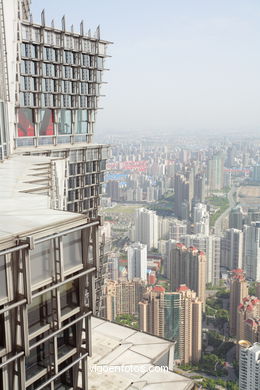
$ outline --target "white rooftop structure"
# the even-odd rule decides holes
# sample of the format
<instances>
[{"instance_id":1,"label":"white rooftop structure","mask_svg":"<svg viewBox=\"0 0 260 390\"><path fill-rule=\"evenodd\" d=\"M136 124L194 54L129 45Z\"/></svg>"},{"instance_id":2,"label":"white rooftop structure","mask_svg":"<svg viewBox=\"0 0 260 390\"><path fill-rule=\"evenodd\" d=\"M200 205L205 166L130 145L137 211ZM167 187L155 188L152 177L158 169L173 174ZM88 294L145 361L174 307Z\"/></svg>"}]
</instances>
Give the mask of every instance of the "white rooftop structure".
<instances>
[{"instance_id":1,"label":"white rooftop structure","mask_svg":"<svg viewBox=\"0 0 260 390\"><path fill-rule=\"evenodd\" d=\"M94 317L92 317L92 334L93 352L92 357L88 360L89 368L89 390L105 389L114 390L139 390L143 389L148 390L190 390L194 388L194 383L190 379L177 374L172 371L173 365L173 360L174 344L166 340L123 326Z\"/></svg>"},{"instance_id":2,"label":"white rooftop structure","mask_svg":"<svg viewBox=\"0 0 260 390\"><path fill-rule=\"evenodd\" d=\"M15 239L19 235L29 235L32 230L43 228L56 223L61 224L66 224L71 221L84 220L84 215L51 209L51 198L47 187L51 187L48 182L51 180L50 170L52 160L56 164L60 164L64 163L64 159L57 159L41 156L17 156L13 155L1 165L0 163L0 181L1 185L0 196L0 215L1 219L0 234L0 242Z\"/></svg>"}]
</instances>

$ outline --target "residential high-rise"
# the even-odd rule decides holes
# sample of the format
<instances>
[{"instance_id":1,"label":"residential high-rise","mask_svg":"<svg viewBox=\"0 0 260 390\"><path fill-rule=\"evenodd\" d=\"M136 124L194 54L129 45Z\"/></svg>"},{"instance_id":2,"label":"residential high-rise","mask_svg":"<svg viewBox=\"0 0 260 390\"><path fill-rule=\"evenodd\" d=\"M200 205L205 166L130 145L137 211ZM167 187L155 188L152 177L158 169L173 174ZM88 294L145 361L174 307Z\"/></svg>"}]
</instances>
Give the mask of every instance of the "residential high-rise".
<instances>
[{"instance_id":1,"label":"residential high-rise","mask_svg":"<svg viewBox=\"0 0 260 390\"><path fill-rule=\"evenodd\" d=\"M189 219L190 215L193 196L193 182L191 178L191 175L188 179L184 174L178 173L175 174L174 190L175 194L174 199L174 212L176 217L180 219L187 220Z\"/></svg>"},{"instance_id":2,"label":"residential high-rise","mask_svg":"<svg viewBox=\"0 0 260 390\"><path fill-rule=\"evenodd\" d=\"M187 234L181 237L180 240L187 247L194 247L206 254L207 261L206 274L206 282L215 285L219 285L220 273L220 248L221 240L219 236L213 235L195 234L191 235Z\"/></svg>"},{"instance_id":3,"label":"residential high-rise","mask_svg":"<svg viewBox=\"0 0 260 390\"><path fill-rule=\"evenodd\" d=\"M143 299L139 302L139 322L140 330L162 337L164 337L164 326L165 322L164 315L164 299L165 289L161 286L156 286L144 293Z\"/></svg>"},{"instance_id":4,"label":"residential high-rise","mask_svg":"<svg viewBox=\"0 0 260 390\"><path fill-rule=\"evenodd\" d=\"M221 266L225 266L230 270L235 269L239 269L243 268L243 255L244 235L242 231L237 229L227 229L224 234L224 237L221 238Z\"/></svg>"},{"instance_id":5,"label":"residential high-rise","mask_svg":"<svg viewBox=\"0 0 260 390\"><path fill-rule=\"evenodd\" d=\"M255 165L257 166L253 166L252 179L254 183L259 184L260 182L260 165Z\"/></svg>"},{"instance_id":6,"label":"residential high-rise","mask_svg":"<svg viewBox=\"0 0 260 390\"><path fill-rule=\"evenodd\" d=\"M165 244L166 248L165 249L165 254L163 266L164 274L167 279L170 279L171 272L170 270L170 266L172 255L172 251L175 247L177 242L174 240L167 240Z\"/></svg>"},{"instance_id":7,"label":"residential high-rise","mask_svg":"<svg viewBox=\"0 0 260 390\"><path fill-rule=\"evenodd\" d=\"M209 235L209 214L207 210L207 206L206 205L201 203L197 203L193 208L193 230L194 234L200 234Z\"/></svg>"},{"instance_id":8,"label":"residential high-rise","mask_svg":"<svg viewBox=\"0 0 260 390\"><path fill-rule=\"evenodd\" d=\"M249 324L250 325L250 321L248 324L247 320L251 319L252 320L256 320L260 318L260 301L257 297L253 296L248 296L244 298L243 298L241 303L238 305L237 310L237 317L236 322L237 320L236 329L236 337L238 341L241 340L246 340L250 342L251 342L255 341L251 339L251 334L247 332L250 330Z\"/></svg>"},{"instance_id":9,"label":"residential high-rise","mask_svg":"<svg viewBox=\"0 0 260 390\"><path fill-rule=\"evenodd\" d=\"M118 262L119 258L119 253L110 253L107 258L107 268L108 266L107 273L107 278L114 281L118 280L119 276L119 266Z\"/></svg>"},{"instance_id":10,"label":"residential high-rise","mask_svg":"<svg viewBox=\"0 0 260 390\"><path fill-rule=\"evenodd\" d=\"M248 296L248 285L246 280L244 271L241 269L236 269L231 271L230 276L230 322L229 326L230 330L230 335L235 337L237 333L237 308L244 298Z\"/></svg>"},{"instance_id":11,"label":"residential high-rise","mask_svg":"<svg viewBox=\"0 0 260 390\"><path fill-rule=\"evenodd\" d=\"M205 175L203 174L198 173L197 175L196 173L194 184L194 199L196 203L203 203L205 200L206 191L205 184Z\"/></svg>"},{"instance_id":12,"label":"residential high-rise","mask_svg":"<svg viewBox=\"0 0 260 390\"><path fill-rule=\"evenodd\" d=\"M244 335L246 336L243 338L251 343L260 342L260 319L259 317L257 318L250 318L245 321L244 326Z\"/></svg>"},{"instance_id":13,"label":"residential high-rise","mask_svg":"<svg viewBox=\"0 0 260 390\"><path fill-rule=\"evenodd\" d=\"M202 302L197 297L195 292L190 290L186 285L181 285L177 290L180 294L180 307L181 305L180 313L179 336L179 358L182 363L189 363L190 361L197 362L201 359L202 343Z\"/></svg>"},{"instance_id":14,"label":"residential high-rise","mask_svg":"<svg viewBox=\"0 0 260 390\"><path fill-rule=\"evenodd\" d=\"M102 317L110 321L115 320L117 316L124 314L137 315L138 311L138 304L141 300L146 290L146 283L140 279L136 278L131 281L108 281L105 283L104 294L104 309L102 313Z\"/></svg>"},{"instance_id":15,"label":"residential high-rise","mask_svg":"<svg viewBox=\"0 0 260 390\"><path fill-rule=\"evenodd\" d=\"M259 390L260 386L260 343L254 343L253 345L247 341L241 340L239 343L240 348L239 369L239 390Z\"/></svg>"},{"instance_id":16,"label":"residential high-rise","mask_svg":"<svg viewBox=\"0 0 260 390\"><path fill-rule=\"evenodd\" d=\"M252 222L250 226L245 225L244 228L244 267L247 277L252 280L256 281L260 281L260 222Z\"/></svg>"},{"instance_id":17,"label":"residential high-rise","mask_svg":"<svg viewBox=\"0 0 260 390\"><path fill-rule=\"evenodd\" d=\"M139 242L135 242L137 243L132 244L128 247L127 254L128 277L128 280L132 280L135 278L140 278L145 281L147 280L147 246Z\"/></svg>"},{"instance_id":18,"label":"residential high-rise","mask_svg":"<svg viewBox=\"0 0 260 390\"><path fill-rule=\"evenodd\" d=\"M180 284L186 284L191 290L195 291L198 297L203 303L204 306L206 297L205 295L206 285L206 270L207 262L205 253L193 247L188 248L183 244L178 243L175 248L172 252L172 256L170 264L170 279L171 287L172 291L176 290Z\"/></svg>"},{"instance_id":19,"label":"residential high-rise","mask_svg":"<svg viewBox=\"0 0 260 390\"><path fill-rule=\"evenodd\" d=\"M233 208L232 208L229 214L229 228L237 229L242 230L243 226L244 215L241 205L240 207L239 205Z\"/></svg>"},{"instance_id":20,"label":"residential high-rise","mask_svg":"<svg viewBox=\"0 0 260 390\"><path fill-rule=\"evenodd\" d=\"M181 285L176 292L165 292L164 288L160 286L156 286L145 294L142 300L139 304L139 314L140 330L172 340L176 340L175 353L175 361L183 363L197 362L201 359L202 339L202 303L197 297L195 292L190 290L186 285Z\"/></svg>"},{"instance_id":21,"label":"residential high-rise","mask_svg":"<svg viewBox=\"0 0 260 390\"><path fill-rule=\"evenodd\" d=\"M109 180L106 185L106 192L107 196L111 198L112 201L116 201L116 202L120 200L120 193L119 182L115 180Z\"/></svg>"},{"instance_id":22,"label":"residential high-rise","mask_svg":"<svg viewBox=\"0 0 260 390\"><path fill-rule=\"evenodd\" d=\"M224 184L224 158L222 154L220 153L216 153L208 162L208 186L209 190L220 190L223 188Z\"/></svg>"},{"instance_id":23,"label":"residential high-rise","mask_svg":"<svg viewBox=\"0 0 260 390\"><path fill-rule=\"evenodd\" d=\"M186 222L177 220L176 218L169 223L169 239L174 240L178 242L179 241L181 236L185 234L187 234L188 227Z\"/></svg>"},{"instance_id":24,"label":"residential high-rise","mask_svg":"<svg viewBox=\"0 0 260 390\"><path fill-rule=\"evenodd\" d=\"M158 217L154 211L143 208L139 208L141 209L137 209L135 217L135 241L140 242L143 244L147 245L147 249L156 248L158 247Z\"/></svg>"},{"instance_id":25,"label":"residential high-rise","mask_svg":"<svg viewBox=\"0 0 260 390\"><path fill-rule=\"evenodd\" d=\"M18 390L73 388L84 389L88 387L87 358L91 353L91 334L90 317L98 308L98 296L95 279L101 267L98 233L100 223L99 212L100 196L108 155L108 146L93 144L94 125L108 42L101 40L99 27L94 35L84 33L84 24L81 23L80 32L69 31L63 17L61 29L46 25L45 12L41 16L41 24L34 24L30 15L29 1L11 0L0 0L0 79L0 158L1 162L0 177L1 186L0 201L0 326L1 332L0 351L0 388Z\"/></svg>"}]
</instances>

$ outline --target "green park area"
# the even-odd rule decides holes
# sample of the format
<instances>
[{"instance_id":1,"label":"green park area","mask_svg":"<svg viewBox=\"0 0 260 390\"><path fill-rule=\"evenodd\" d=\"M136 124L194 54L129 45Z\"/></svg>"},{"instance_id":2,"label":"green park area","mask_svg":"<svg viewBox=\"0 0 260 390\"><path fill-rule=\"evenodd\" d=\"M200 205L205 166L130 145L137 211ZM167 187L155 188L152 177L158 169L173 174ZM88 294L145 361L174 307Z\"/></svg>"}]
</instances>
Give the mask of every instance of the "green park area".
<instances>
[{"instance_id":1,"label":"green park area","mask_svg":"<svg viewBox=\"0 0 260 390\"><path fill-rule=\"evenodd\" d=\"M149 205L148 208L156 212L159 216L166 217L170 217L174 215L173 208L174 210L174 196L172 192L167 192L169 193L164 194L162 198L162 199Z\"/></svg>"},{"instance_id":2,"label":"green park area","mask_svg":"<svg viewBox=\"0 0 260 390\"><path fill-rule=\"evenodd\" d=\"M229 202L227 197L224 197L212 196L208 198L207 199L207 203L211 206L215 208L216 208L216 212L210 215L210 226L213 226L218 218L219 218L219 216L223 214L225 210L229 207Z\"/></svg>"},{"instance_id":3,"label":"green park area","mask_svg":"<svg viewBox=\"0 0 260 390\"><path fill-rule=\"evenodd\" d=\"M109 208L106 209L106 215L124 214L130 216L134 214L136 209L143 207L143 205L141 204L117 204L116 206Z\"/></svg>"},{"instance_id":4,"label":"green park area","mask_svg":"<svg viewBox=\"0 0 260 390\"><path fill-rule=\"evenodd\" d=\"M115 322L119 323L121 325L129 326L129 327L137 329L139 328L138 321L138 320L135 316L128 314L123 314L116 317Z\"/></svg>"}]
</instances>

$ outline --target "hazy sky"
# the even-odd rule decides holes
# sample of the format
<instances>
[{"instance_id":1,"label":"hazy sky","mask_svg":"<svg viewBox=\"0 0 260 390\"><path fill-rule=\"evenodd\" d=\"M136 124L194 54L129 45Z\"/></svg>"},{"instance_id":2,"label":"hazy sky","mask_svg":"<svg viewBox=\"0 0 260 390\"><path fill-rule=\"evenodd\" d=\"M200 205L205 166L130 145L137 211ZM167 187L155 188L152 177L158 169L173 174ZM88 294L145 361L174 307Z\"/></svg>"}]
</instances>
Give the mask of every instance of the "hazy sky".
<instances>
[{"instance_id":1,"label":"hazy sky","mask_svg":"<svg viewBox=\"0 0 260 390\"><path fill-rule=\"evenodd\" d=\"M111 70L103 75L108 84L102 87L102 93L108 95L100 100L100 105L105 109L98 112L96 129L98 132L159 131L203 130L208 131L253 130L260 129L260 0L43 0L32 0L33 19L38 22L41 9L45 7L48 24L54 17L57 28L64 13L67 17L67 26L73 25L77 31L81 18L85 20L85 30L89 28L94 31L97 25L101 24L101 38L115 42L108 50L112 57L107 59L106 66Z\"/></svg>"}]
</instances>

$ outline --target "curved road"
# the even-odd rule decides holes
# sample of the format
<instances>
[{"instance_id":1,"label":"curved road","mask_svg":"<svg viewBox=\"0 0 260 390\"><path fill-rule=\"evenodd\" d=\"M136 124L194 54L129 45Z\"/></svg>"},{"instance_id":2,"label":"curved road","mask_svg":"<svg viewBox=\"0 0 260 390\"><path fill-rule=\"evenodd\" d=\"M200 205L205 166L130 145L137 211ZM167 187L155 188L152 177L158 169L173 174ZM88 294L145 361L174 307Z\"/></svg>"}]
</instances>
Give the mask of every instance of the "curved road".
<instances>
[{"instance_id":1,"label":"curved road","mask_svg":"<svg viewBox=\"0 0 260 390\"><path fill-rule=\"evenodd\" d=\"M232 207L233 208L236 204L236 203L233 196L234 194L238 189L238 187L235 187L233 186L227 195L229 203L229 207L219 216L214 225L214 231L216 235L220 235L222 230L222 223L225 217L227 217Z\"/></svg>"}]
</instances>

